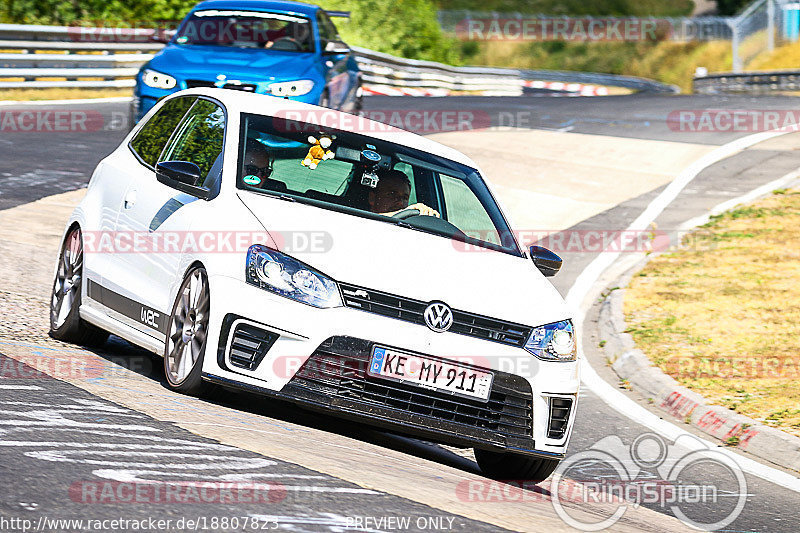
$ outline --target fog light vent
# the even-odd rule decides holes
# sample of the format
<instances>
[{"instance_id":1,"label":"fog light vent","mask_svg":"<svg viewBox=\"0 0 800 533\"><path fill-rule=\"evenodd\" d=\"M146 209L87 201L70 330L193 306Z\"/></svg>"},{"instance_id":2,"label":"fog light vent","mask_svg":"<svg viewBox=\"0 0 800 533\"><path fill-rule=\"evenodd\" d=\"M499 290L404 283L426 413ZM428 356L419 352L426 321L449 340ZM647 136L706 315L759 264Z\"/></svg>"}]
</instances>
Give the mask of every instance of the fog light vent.
<instances>
[{"instance_id":1,"label":"fog light vent","mask_svg":"<svg viewBox=\"0 0 800 533\"><path fill-rule=\"evenodd\" d=\"M569 398L564 398L550 397L550 419L548 431L548 438L561 440L564 437L566 432L571 410L573 403L573 399Z\"/></svg>"},{"instance_id":2,"label":"fog light vent","mask_svg":"<svg viewBox=\"0 0 800 533\"><path fill-rule=\"evenodd\" d=\"M240 324L235 329L231 343L229 356L231 365L249 370L255 370L278 338L278 335L247 324Z\"/></svg>"}]
</instances>

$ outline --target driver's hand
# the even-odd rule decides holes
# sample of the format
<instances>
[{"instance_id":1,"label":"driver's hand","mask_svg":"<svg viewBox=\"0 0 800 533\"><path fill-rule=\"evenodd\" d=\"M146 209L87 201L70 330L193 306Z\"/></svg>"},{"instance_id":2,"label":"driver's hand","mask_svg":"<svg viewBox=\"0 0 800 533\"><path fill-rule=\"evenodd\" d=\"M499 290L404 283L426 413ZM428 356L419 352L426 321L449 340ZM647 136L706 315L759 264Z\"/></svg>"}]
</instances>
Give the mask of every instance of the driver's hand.
<instances>
[{"instance_id":1,"label":"driver's hand","mask_svg":"<svg viewBox=\"0 0 800 533\"><path fill-rule=\"evenodd\" d=\"M417 203L407 207L406 209L415 209L419 211L421 216L429 216L433 217L440 218L440 214L435 210L422 203Z\"/></svg>"}]
</instances>

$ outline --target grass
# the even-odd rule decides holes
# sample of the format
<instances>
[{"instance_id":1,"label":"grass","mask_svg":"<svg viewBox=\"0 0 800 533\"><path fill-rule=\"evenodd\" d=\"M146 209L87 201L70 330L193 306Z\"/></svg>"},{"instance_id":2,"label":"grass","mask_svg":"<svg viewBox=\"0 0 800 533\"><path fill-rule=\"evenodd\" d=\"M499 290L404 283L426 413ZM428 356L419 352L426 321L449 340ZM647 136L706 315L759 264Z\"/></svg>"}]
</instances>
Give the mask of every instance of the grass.
<instances>
[{"instance_id":1,"label":"grass","mask_svg":"<svg viewBox=\"0 0 800 533\"><path fill-rule=\"evenodd\" d=\"M718 404L800 437L800 304L800 191L781 190L775 195L716 217L683 242L691 246L655 257L641 273L633 278L626 294L625 316L635 342L657 366L683 384Z\"/></svg>"},{"instance_id":2,"label":"grass","mask_svg":"<svg viewBox=\"0 0 800 533\"><path fill-rule=\"evenodd\" d=\"M132 89L128 88L114 88L98 89L76 88L44 88L42 89L0 89L0 101L24 101L78 99L93 98L120 97L132 97Z\"/></svg>"},{"instance_id":3,"label":"grass","mask_svg":"<svg viewBox=\"0 0 800 533\"><path fill-rule=\"evenodd\" d=\"M471 49L463 46L473 54L465 61L470 64L530 69L544 69L601 72L621 75L640 76L679 86L685 92L690 92L693 75L697 67L706 67L710 72L731 70L732 56L730 43L721 41L680 43L672 42L641 42L637 43L603 42L590 43L489 41L474 44Z\"/></svg>"}]
</instances>

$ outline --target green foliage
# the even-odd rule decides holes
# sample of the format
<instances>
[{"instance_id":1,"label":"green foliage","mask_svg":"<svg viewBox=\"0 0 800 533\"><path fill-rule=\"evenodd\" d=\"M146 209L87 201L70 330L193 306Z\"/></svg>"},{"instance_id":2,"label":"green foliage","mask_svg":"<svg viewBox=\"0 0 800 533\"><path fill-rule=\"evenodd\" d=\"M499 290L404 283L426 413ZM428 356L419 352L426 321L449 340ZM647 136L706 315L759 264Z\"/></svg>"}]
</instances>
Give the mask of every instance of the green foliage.
<instances>
[{"instance_id":1,"label":"green foliage","mask_svg":"<svg viewBox=\"0 0 800 533\"><path fill-rule=\"evenodd\" d=\"M688 16L694 10L694 2L690 0L595 0L591 1L583 0L438 0L439 9L452 10L464 9L477 11L515 12L531 14L565 15L628 16ZM719 0L723 1L734 2L738 0Z\"/></svg>"},{"instance_id":2,"label":"green foliage","mask_svg":"<svg viewBox=\"0 0 800 533\"><path fill-rule=\"evenodd\" d=\"M351 19L334 19L344 40L349 44L414 59L422 59L459 64L462 46L468 56L475 53L474 45L464 45L444 35L438 23L436 5L430 0L322 0L318 4L327 9L351 11ZM137 0L129 2L118 0L0 0L0 20L13 23L70 25L75 24L95 24L109 26L155 25L162 21L180 21L198 1L192 0Z\"/></svg>"},{"instance_id":3,"label":"green foliage","mask_svg":"<svg viewBox=\"0 0 800 533\"><path fill-rule=\"evenodd\" d=\"M0 0L0 18L8 22L28 24L50 24L63 25L84 23L93 23L107 25L132 25L138 23L151 23L159 21L173 21L182 19L191 7L198 2L191 0L139 0L132 2L117 0Z\"/></svg>"},{"instance_id":4,"label":"green foliage","mask_svg":"<svg viewBox=\"0 0 800 533\"><path fill-rule=\"evenodd\" d=\"M352 16L349 20L335 19L336 24L344 40L349 44L408 58L430 60L456 64L460 62L460 43L444 35L438 23L436 5L430 0L323 0L319 3L323 8L350 11ZM470 49L470 45L466 45L468 54L476 51Z\"/></svg>"}]
</instances>

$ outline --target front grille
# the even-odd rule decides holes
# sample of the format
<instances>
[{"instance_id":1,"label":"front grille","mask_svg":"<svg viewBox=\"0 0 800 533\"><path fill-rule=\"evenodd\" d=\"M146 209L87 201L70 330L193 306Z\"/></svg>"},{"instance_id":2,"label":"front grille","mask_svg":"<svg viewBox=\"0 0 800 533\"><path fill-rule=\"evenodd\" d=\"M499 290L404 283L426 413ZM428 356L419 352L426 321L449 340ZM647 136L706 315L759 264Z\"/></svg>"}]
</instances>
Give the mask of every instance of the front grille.
<instances>
[{"instance_id":1,"label":"front grille","mask_svg":"<svg viewBox=\"0 0 800 533\"><path fill-rule=\"evenodd\" d=\"M278 338L278 335L247 324L238 324L233 334L230 348L229 357L231 365L249 370L255 370L262 361L266 354Z\"/></svg>"},{"instance_id":2,"label":"front grille","mask_svg":"<svg viewBox=\"0 0 800 533\"><path fill-rule=\"evenodd\" d=\"M422 325L425 325L423 313L428 303L346 284L341 284L342 292L346 306L359 309L384 316ZM524 347L532 328L514 323L457 310L453 310L453 317L454 321L449 331L456 333L518 347Z\"/></svg>"},{"instance_id":3,"label":"front grille","mask_svg":"<svg viewBox=\"0 0 800 533\"><path fill-rule=\"evenodd\" d=\"M564 398L550 397L550 419L548 431L548 438L555 439L562 439L566 432L571 409L572 408L573 400L569 398Z\"/></svg>"},{"instance_id":4,"label":"front grille","mask_svg":"<svg viewBox=\"0 0 800 533\"><path fill-rule=\"evenodd\" d=\"M528 439L532 438L533 405L531 388L527 381L518 376L495 371L492 389L487 403L398 382L373 377L366 374L373 346L369 341L344 337L332 337L320 346L304 364L289 383L294 386L321 392L330 397L356 401L371 405L391 408L428 417L440 421L492 431L503 436Z\"/></svg>"},{"instance_id":5,"label":"front grille","mask_svg":"<svg viewBox=\"0 0 800 533\"><path fill-rule=\"evenodd\" d=\"M256 84L243 84L227 83L221 88L251 92L256 92ZM203 80L186 80L187 88L198 88L209 87L213 88L217 86L215 82Z\"/></svg>"}]
</instances>

